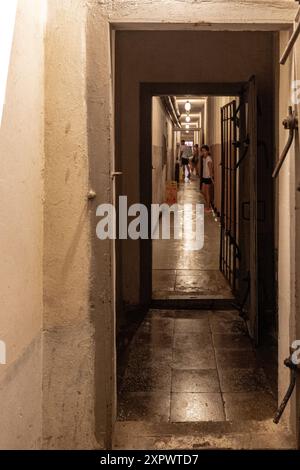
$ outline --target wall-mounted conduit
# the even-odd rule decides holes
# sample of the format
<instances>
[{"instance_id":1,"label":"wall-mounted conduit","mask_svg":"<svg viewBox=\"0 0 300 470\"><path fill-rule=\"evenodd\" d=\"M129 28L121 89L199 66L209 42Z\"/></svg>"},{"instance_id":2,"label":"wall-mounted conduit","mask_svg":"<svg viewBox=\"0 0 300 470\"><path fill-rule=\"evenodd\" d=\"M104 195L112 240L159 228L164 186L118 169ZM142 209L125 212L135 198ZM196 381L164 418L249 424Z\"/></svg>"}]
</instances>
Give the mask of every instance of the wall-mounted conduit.
<instances>
[{"instance_id":1,"label":"wall-mounted conduit","mask_svg":"<svg viewBox=\"0 0 300 470\"><path fill-rule=\"evenodd\" d=\"M277 177L289 151L294 139L295 133L295 132L298 128L298 120L296 116L296 112L294 111L293 110L291 106L289 108L289 113L287 118L283 121L283 125L286 130L289 130L289 136L286 144L277 164L273 172L272 177L275 178Z\"/></svg>"},{"instance_id":2,"label":"wall-mounted conduit","mask_svg":"<svg viewBox=\"0 0 300 470\"><path fill-rule=\"evenodd\" d=\"M296 27L290 39L282 56L280 60L280 64L284 66L286 62L298 38L300 33L300 22L298 22ZM297 18L299 18L300 10L300 8L296 17ZM300 4L300 0L296 0L299 4Z\"/></svg>"}]
</instances>

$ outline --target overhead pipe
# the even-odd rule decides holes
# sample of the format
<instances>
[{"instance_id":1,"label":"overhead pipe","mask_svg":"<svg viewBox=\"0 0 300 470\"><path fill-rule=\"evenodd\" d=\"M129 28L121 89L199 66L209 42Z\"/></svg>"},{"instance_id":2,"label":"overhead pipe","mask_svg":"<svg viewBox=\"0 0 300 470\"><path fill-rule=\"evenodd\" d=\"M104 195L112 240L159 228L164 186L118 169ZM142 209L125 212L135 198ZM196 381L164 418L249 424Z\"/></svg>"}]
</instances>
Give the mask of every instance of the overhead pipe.
<instances>
[{"instance_id":1,"label":"overhead pipe","mask_svg":"<svg viewBox=\"0 0 300 470\"><path fill-rule=\"evenodd\" d=\"M161 99L168 114L171 120L176 126L181 127L177 114L176 110L171 97L169 96L161 96Z\"/></svg>"},{"instance_id":2,"label":"overhead pipe","mask_svg":"<svg viewBox=\"0 0 300 470\"><path fill-rule=\"evenodd\" d=\"M280 64L284 66L286 62L297 40L299 36L300 32L300 22L298 22L296 27L290 39L282 56L280 60ZM299 10L298 15L299 17L299 14L300 10Z\"/></svg>"}]
</instances>

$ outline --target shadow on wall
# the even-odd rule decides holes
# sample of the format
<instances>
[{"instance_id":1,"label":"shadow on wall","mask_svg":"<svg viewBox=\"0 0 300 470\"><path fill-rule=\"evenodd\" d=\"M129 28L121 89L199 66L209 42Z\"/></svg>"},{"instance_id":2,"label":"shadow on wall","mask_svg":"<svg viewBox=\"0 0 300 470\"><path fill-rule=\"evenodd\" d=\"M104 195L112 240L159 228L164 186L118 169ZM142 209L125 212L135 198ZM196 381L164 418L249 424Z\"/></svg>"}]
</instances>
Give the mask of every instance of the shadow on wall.
<instances>
[{"instance_id":1,"label":"shadow on wall","mask_svg":"<svg viewBox=\"0 0 300 470\"><path fill-rule=\"evenodd\" d=\"M4 109L8 76L11 58L12 47L15 27L16 19L17 6L18 0L10 0L8 1L2 1L0 4L0 42L1 46L0 51L0 128L1 130L2 118Z\"/></svg>"},{"instance_id":2,"label":"shadow on wall","mask_svg":"<svg viewBox=\"0 0 300 470\"><path fill-rule=\"evenodd\" d=\"M221 212L221 197L222 185L221 162L221 144L217 143L219 144L214 144L210 146L211 153L213 157L214 171L214 180L215 182L213 187L214 193L213 204L214 202L214 207L218 214L222 213Z\"/></svg>"}]
</instances>

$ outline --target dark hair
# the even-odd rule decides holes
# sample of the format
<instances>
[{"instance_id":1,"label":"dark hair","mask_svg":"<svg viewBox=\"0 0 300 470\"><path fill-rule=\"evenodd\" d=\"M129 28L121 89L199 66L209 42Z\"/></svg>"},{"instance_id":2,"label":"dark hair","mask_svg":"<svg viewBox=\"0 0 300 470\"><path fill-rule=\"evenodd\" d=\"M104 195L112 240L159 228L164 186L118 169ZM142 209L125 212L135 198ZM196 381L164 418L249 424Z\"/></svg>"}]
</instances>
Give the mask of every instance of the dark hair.
<instances>
[{"instance_id":1,"label":"dark hair","mask_svg":"<svg viewBox=\"0 0 300 470\"><path fill-rule=\"evenodd\" d=\"M185 140L183 138L181 141L181 144L185 143Z\"/></svg>"},{"instance_id":2,"label":"dark hair","mask_svg":"<svg viewBox=\"0 0 300 470\"><path fill-rule=\"evenodd\" d=\"M201 147L201 151L203 149L207 151L208 153L209 151L209 146L207 145L202 145Z\"/></svg>"},{"instance_id":3,"label":"dark hair","mask_svg":"<svg viewBox=\"0 0 300 470\"><path fill-rule=\"evenodd\" d=\"M196 144L193 146L198 148L199 146L200 145Z\"/></svg>"}]
</instances>

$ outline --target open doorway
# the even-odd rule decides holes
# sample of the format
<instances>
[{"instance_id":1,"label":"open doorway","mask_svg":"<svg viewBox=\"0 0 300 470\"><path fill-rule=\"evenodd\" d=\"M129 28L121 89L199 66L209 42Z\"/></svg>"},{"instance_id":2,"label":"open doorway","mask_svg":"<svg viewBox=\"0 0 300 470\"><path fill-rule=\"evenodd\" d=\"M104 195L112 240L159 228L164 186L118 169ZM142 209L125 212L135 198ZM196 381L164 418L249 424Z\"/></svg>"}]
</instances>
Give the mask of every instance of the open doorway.
<instances>
[{"instance_id":1,"label":"open doorway","mask_svg":"<svg viewBox=\"0 0 300 470\"><path fill-rule=\"evenodd\" d=\"M152 202L158 204L178 204L180 223L190 220L190 224L180 233L181 239L175 239L173 220L170 239L162 239L157 232L158 239L153 240L152 259L152 300L166 300L233 301L236 292L236 276L238 252L237 248L238 171L233 172L237 163L238 153L232 143L238 140L238 127L224 116L221 123L221 112L232 108L232 118L237 107L235 98L230 97L180 96L155 96L152 100ZM195 250L190 231L195 230L196 204L202 204L204 212L203 243ZM227 199L223 201L222 186L230 185ZM231 174L223 177L222 168L222 157L224 161L224 171L230 166ZM211 175L205 175L210 170L203 165L204 160L211 163ZM187 154L187 165L183 165L184 158L183 151ZM156 231L162 234L162 220ZM221 213L226 210L230 211L221 218ZM232 233L231 240L228 235Z\"/></svg>"},{"instance_id":2,"label":"open doorway","mask_svg":"<svg viewBox=\"0 0 300 470\"><path fill-rule=\"evenodd\" d=\"M271 53L260 56L268 69L267 80L256 59L248 63L247 74L237 64L243 54L233 60L230 68L224 66L221 72L227 74L223 84L217 81L220 76L219 52L215 63L207 56L205 72L199 67L196 74L187 66L165 67L169 59L164 49L155 48L155 38L163 39L175 51L172 38L183 44L186 33L122 33L117 42L117 59L136 46L136 35L149 40L145 61L150 67L136 70L122 62L117 80L117 91L121 104L117 109L117 157L123 170L130 169L132 177L123 178L122 189L134 202L139 201L149 209L151 204L165 201L166 191L163 185L176 179L176 148L182 136L177 135L179 124L169 122L164 113L167 101L182 100L182 105L189 100L202 100L207 109L214 102L213 113L203 113L197 124L202 134L195 136L190 127L183 130L188 146L194 145L197 138L199 145L208 144L213 157L220 154L220 162L214 165L219 183L213 196L211 212L204 215L218 228L214 266L224 280L231 296L224 300L192 289L176 291L176 279L193 276L185 253L177 256L186 272L154 273L155 269L163 271L176 271L170 240L155 254L157 240L141 240L137 243L125 242L129 250L123 251L122 294L128 305L138 302L136 330L127 349L126 365L119 387L117 433L122 429L130 437L138 429L141 435L168 436L177 430L176 423L195 423L207 438L216 421L229 430L232 420L241 430L249 420L254 421L255 433L271 422L277 407L276 358L267 356L261 360L259 353L262 347L271 352L265 335L275 323L273 245L273 191L271 178L274 138L272 99L274 80ZM201 198L196 171L190 182L180 181L178 198L189 200ZM256 34L232 35L233 45L241 45L247 36L247 52L258 38ZM154 105L161 110L158 137L154 140ZM174 52L174 64L192 60L185 47L179 57ZM274 328L272 335L276 357L277 334ZM219 41L224 35L211 33L208 37ZM182 431L186 437L195 427L189 426ZM126 103L133 107L134 112L126 115ZM256 93L256 80L250 77L253 72L257 73L258 97ZM190 39L205 39L205 35L197 34ZM273 42L267 42L266 49L273 51ZM157 289L164 282L167 289ZM161 284L153 274L161 277ZM277 435L271 425L272 436ZM125 313L128 324L131 318Z\"/></svg>"},{"instance_id":3,"label":"open doorway","mask_svg":"<svg viewBox=\"0 0 300 470\"><path fill-rule=\"evenodd\" d=\"M141 91L141 140L143 147L140 172L142 201L149 207L153 203L165 203L167 183L176 180L176 168L178 145L184 138L186 147L193 147L197 139L201 148L208 141L214 164L215 189L212 193L211 205L205 216L204 247L198 252L188 250L190 240L145 240L141 242L142 290L150 296L149 310L137 329L129 349L127 367L119 389L119 422L126 423L125 427L130 434L130 422L139 422L143 433L149 432L146 422L152 423L151 431L158 434L171 432L168 423L223 423L226 429L233 422L242 424L251 421L259 423L271 420L276 410L277 394L254 347L259 341L259 318L257 284L257 135L257 118L255 78L243 84L211 85L190 85L146 84ZM199 177L202 173L199 156L198 176L196 166L190 178L186 173L179 178L177 201L185 203L204 202ZM180 100L190 101L203 99L204 107L193 131L185 127L185 114L179 111ZM203 287L210 286L207 291L198 289L204 279ZM217 300L227 301L224 305L217 307ZM191 211L188 218L193 221L194 215ZM254 278L251 284L247 282L249 276Z\"/></svg>"}]
</instances>

